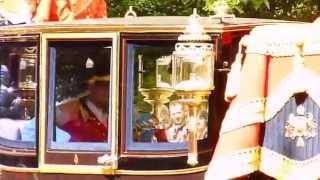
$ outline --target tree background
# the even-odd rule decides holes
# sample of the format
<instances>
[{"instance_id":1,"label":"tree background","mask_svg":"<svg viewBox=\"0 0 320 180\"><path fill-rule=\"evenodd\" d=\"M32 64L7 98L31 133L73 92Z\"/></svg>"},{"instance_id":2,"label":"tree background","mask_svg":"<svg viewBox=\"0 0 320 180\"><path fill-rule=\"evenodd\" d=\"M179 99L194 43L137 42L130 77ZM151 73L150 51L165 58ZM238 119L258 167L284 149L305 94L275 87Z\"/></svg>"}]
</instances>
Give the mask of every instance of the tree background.
<instances>
[{"instance_id":1,"label":"tree background","mask_svg":"<svg viewBox=\"0 0 320 180\"><path fill-rule=\"evenodd\" d=\"M226 0L231 8L231 11L238 17L265 18L290 20L305 21L311 22L320 15L320 0ZM108 4L108 17L123 17L129 6L132 6L139 16L161 16L165 15L170 16L178 16L182 15L186 16L191 14L193 8L197 8L199 14L203 16L213 15L212 8L213 3L221 0L106 0Z\"/></svg>"}]
</instances>

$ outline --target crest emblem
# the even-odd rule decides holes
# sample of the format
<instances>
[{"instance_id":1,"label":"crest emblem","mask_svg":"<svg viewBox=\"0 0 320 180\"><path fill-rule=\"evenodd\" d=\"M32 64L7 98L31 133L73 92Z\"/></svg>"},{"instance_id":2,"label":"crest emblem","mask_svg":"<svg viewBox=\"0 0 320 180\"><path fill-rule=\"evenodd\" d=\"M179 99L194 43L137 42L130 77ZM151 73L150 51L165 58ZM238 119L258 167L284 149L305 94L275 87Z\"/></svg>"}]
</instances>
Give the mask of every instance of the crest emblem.
<instances>
[{"instance_id":1,"label":"crest emblem","mask_svg":"<svg viewBox=\"0 0 320 180\"><path fill-rule=\"evenodd\" d=\"M297 137L297 141L296 146L299 147L304 147L305 143L304 144L304 139L315 137L317 134L316 129L317 131L317 122L313 119L313 115L310 113L306 113L305 108L301 105L299 105L296 110L296 113L290 113L289 118L286 122L285 129L285 137L295 140Z\"/></svg>"}]
</instances>

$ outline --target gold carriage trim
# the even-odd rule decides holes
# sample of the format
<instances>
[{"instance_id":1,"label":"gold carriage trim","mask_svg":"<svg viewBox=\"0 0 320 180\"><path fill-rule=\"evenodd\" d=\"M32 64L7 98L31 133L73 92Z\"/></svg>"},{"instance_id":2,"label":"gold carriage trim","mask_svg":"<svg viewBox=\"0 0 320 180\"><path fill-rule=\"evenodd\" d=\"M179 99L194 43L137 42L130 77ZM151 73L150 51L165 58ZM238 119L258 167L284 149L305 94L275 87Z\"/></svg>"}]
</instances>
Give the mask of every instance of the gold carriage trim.
<instances>
[{"instance_id":1,"label":"gold carriage trim","mask_svg":"<svg viewBox=\"0 0 320 180\"><path fill-rule=\"evenodd\" d=\"M245 175L249 174L258 170L259 166L260 158L260 147L252 147L254 148L249 148L240 150L231 154L226 155L212 160L211 164L209 165L208 170L206 173L205 178L207 180L224 180L234 178Z\"/></svg>"},{"instance_id":2,"label":"gold carriage trim","mask_svg":"<svg viewBox=\"0 0 320 180\"><path fill-rule=\"evenodd\" d=\"M233 130L246 126L257 123L263 123L264 121L265 102L265 98L256 98L245 103L237 104L229 108L222 123L220 134L226 133Z\"/></svg>"},{"instance_id":3,"label":"gold carriage trim","mask_svg":"<svg viewBox=\"0 0 320 180\"><path fill-rule=\"evenodd\" d=\"M319 54L320 50L320 38L313 35L320 33L320 28L315 25L317 24L283 24L281 25L272 25L256 27L251 31L249 36L247 39L247 45L246 53L265 54L275 57L293 56L296 52L296 44L302 42L304 43L304 55L310 55ZM277 31L276 35L274 32L275 28Z\"/></svg>"},{"instance_id":4,"label":"gold carriage trim","mask_svg":"<svg viewBox=\"0 0 320 180\"><path fill-rule=\"evenodd\" d=\"M299 180L302 179L306 179L310 180L317 179L320 175L320 171L318 170L320 166L320 155L318 155L310 159L302 161L294 160L287 157L278 153L263 147L261 149L261 159L260 166L259 170L264 173L268 175L277 179L291 179L289 180L295 179Z\"/></svg>"},{"instance_id":5,"label":"gold carriage trim","mask_svg":"<svg viewBox=\"0 0 320 180\"><path fill-rule=\"evenodd\" d=\"M271 93L270 93L266 99L266 107L265 120L267 121L272 119L282 108L289 100L295 93L306 92L309 96L313 98L318 105L320 105L320 99L319 95L320 87L320 77L310 70L306 68L300 68L293 71L279 83L278 87Z\"/></svg>"}]
</instances>

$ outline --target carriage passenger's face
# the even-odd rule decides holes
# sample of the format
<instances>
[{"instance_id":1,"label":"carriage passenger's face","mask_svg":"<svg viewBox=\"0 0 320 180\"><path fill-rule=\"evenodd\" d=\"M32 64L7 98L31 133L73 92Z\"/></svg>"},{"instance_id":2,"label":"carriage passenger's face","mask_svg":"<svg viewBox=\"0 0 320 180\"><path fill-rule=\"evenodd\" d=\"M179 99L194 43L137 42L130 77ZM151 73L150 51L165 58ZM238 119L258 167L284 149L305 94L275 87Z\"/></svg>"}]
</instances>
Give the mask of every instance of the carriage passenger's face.
<instances>
[{"instance_id":1,"label":"carriage passenger's face","mask_svg":"<svg viewBox=\"0 0 320 180\"><path fill-rule=\"evenodd\" d=\"M172 120L174 124L178 125L180 124L184 124L185 120L184 114L182 106L178 105L176 106L174 106L170 108L170 115Z\"/></svg>"},{"instance_id":2,"label":"carriage passenger's face","mask_svg":"<svg viewBox=\"0 0 320 180\"><path fill-rule=\"evenodd\" d=\"M109 85L109 83L104 83L100 84L95 84L89 85L88 89L90 94L91 100L93 100L96 104L97 105L103 107L107 107L108 103Z\"/></svg>"}]
</instances>

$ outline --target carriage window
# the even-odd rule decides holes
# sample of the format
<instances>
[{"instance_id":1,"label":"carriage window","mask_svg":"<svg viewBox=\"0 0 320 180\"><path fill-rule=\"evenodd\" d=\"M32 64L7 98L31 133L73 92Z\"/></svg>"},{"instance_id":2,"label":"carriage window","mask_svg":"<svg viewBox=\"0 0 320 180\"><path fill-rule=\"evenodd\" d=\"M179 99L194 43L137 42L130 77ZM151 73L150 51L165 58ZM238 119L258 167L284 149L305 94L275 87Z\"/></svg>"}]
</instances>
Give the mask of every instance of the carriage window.
<instances>
[{"instance_id":1,"label":"carriage window","mask_svg":"<svg viewBox=\"0 0 320 180\"><path fill-rule=\"evenodd\" d=\"M36 111L37 103L37 71L38 49L36 43L28 42L8 42L0 44L0 67L1 65L0 74L0 143L10 147L34 148L34 143L36 139L36 131L35 129L37 121Z\"/></svg>"},{"instance_id":2,"label":"carriage window","mask_svg":"<svg viewBox=\"0 0 320 180\"><path fill-rule=\"evenodd\" d=\"M151 150L155 151L162 150L183 150L187 149L188 127L187 129L190 109L175 92L173 85L172 62L175 41L147 40L133 40L128 42L127 47L127 84L130 88L127 88L127 123L126 130L128 131L126 140L127 150ZM197 135L198 140L203 140L207 138L208 106L207 100L201 106L198 123L198 131ZM128 89L133 89L133 91L128 91Z\"/></svg>"},{"instance_id":3,"label":"carriage window","mask_svg":"<svg viewBox=\"0 0 320 180\"><path fill-rule=\"evenodd\" d=\"M53 95L49 101L53 102L55 106L55 110L50 117L52 117L49 129L49 140L51 148L65 149L86 150L106 150L109 145L110 133L109 109L110 77L110 68L112 44L112 40L102 41L76 41L48 41L51 66L50 70L51 74L50 89Z\"/></svg>"}]
</instances>

